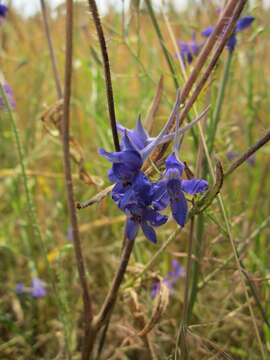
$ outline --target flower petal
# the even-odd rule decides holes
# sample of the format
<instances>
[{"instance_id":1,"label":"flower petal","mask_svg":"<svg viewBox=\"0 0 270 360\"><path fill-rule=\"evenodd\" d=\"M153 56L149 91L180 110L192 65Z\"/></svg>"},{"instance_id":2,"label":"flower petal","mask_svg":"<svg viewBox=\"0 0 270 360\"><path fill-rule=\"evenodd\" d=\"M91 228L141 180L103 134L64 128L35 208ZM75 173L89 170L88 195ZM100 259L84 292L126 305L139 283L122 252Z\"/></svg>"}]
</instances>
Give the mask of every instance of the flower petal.
<instances>
[{"instance_id":1,"label":"flower petal","mask_svg":"<svg viewBox=\"0 0 270 360\"><path fill-rule=\"evenodd\" d=\"M101 148L100 150L99 148L99 154L104 157L109 161L113 163L124 163L140 168L142 164L142 160L139 153L137 151L133 150L126 150L118 152L108 152L105 150Z\"/></svg>"},{"instance_id":2,"label":"flower petal","mask_svg":"<svg viewBox=\"0 0 270 360\"><path fill-rule=\"evenodd\" d=\"M167 171L169 169L174 169L178 171L179 173L180 178L184 170L185 166L182 162L178 160L175 153L174 152L168 156L165 162L166 167Z\"/></svg>"},{"instance_id":3,"label":"flower petal","mask_svg":"<svg viewBox=\"0 0 270 360\"><path fill-rule=\"evenodd\" d=\"M227 42L227 45L226 45L229 51L232 52L233 52L237 43L236 33L233 33L229 38Z\"/></svg>"},{"instance_id":4,"label":"flower petal","mask_svg":"<svg viewBox=\"0 0 270 360\"><path fill-rule=\"evenodd\" d=\"M183 193L181 191L179 195L177 198L171 198L171 208L172 214L176 222L182 227L184 227L186 220L188 211L188 207L187 202Z\"/></svg>"},{"instance_id":5,"label":"flower petal","mask_svg":"<svg viewBox=\"0 0 270 360\"><path fill-rule=\"evenodd\" d=\"M45 288L45 283L41 280L38 278L33 278L32 283L31 293L34 298L40 298L46 296L47 292Z\"/></svg>"},{"instance_id":6,"label":"flower petal","mask_svg":"<svg viewBox=\"0 0 270 360\"><path fill-rule=\"evenodd\" d=\"M255 19L253 16L245 16L241 18L237 21L236 30L237 32L241 31L249 27Z\"/></svg>"},{"instance_id":7,"label":"flower petal","mask_svg":"<svg viewBox=\"0 0 270 360\"><path fill-rule=\"evenodd\" d=\"M182 180L181 185L182 190L187 193L192 195L206 191L208 187L208 183L206 180L200 179L192 179L190 180Z\"/></svg>"},{"instance_id":8,"label":"flower petal","mask_svg":"<svg viewBox=\"0 0 270 360\"><path fill-rule=\"evenodd\" d=\"M142 230L147 239L151 241L152 243L156 243L157 241L156 234L153 228L146 223L147 222L142 222L141 225Z\"/></svg>"},{"instance_id":9,"label":"flower petal","mask_svg":"<svg viewBox=\"0 0 270 360\"><path fill-rule=\"evenodd\" d=\"M209 37L212 33L214 29L214 27L212 26L210 26L208 27L201 32L201 35L205 37Z\"/></svg>"},{"instance_id":10,"label":"flower petal","mask_svg":"<svg viewBox=\"0 0 270 360\"><path fill-rule=\"evenodd\" d=\"M168 219L169 218L165 215L160 214L160 213L153 209L149 208L147 208L144 213L144 218L147 222L148 220L152 226L160 226L166 223Z\"/></svg>"},{"instance_id":11,"label":"flower petal","mask_svg":"<svg viewBox=\"0 0 270 360\"><path fill-rule=\"evenodd\" d=\"M134 240L136 237L138 232L139 226L139 224L131 219L129 217L126 222L125 231L125 236L130 240Z\"/></svg>"}]
</instances>

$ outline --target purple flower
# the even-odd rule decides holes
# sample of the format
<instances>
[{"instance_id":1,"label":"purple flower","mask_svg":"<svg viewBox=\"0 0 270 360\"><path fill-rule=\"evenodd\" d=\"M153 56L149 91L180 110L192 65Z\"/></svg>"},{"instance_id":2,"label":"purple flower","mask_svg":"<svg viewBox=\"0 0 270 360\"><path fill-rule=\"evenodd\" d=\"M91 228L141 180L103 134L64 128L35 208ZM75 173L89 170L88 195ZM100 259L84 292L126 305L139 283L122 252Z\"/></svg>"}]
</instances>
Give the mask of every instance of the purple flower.
<instances>
[{"instance_id":1,"label":"purple flower","mask_svg":"<svg viewBox=\"0 0 270 360\"><path fill-rule=\"evenodd\" d=\"M144 128L142 124L140 116L139 116L137 120L136 126L135 129L128 129L121 125L122 124L117 124L117 128L121 135L122 135L121 148L121 149L125 149L126 148L125 139L126 139L125 134L126 133L128 137L137 150L142 150L154 140L154 138L150 137L148 133Z\"/></svg>"},{"instance_id":2,"label":"purple flower","mask_svg":"<svg viewBox=\"0 0 270 360\"><path fill-rule=\"evenodd\" d=\"M162 281L165 286L170 290L170 293L172 291L179 278L185 276L185 271L183 268L176 259L173 259L171 264L172 268L172 270L168 272L166 276ZM151 291L151 297L154 298L157 296L160 290L160 285L161 287L160 281L157 281L153 283Z\"/></svg>"},{"instance_id":3,"label":"purple flower","mask_svg":"<svg viewBox=\"0 0 270 360\"><path fill-rule=\"evenodd\" d=\"M25 287L25 285L21 282L17 283L15 290L18 295L26 294L29 293L35 298L41 298L47 295L47 292L45 287L45 283L40 279L36 277L32 279L32 283L30 288Z\"/></svg>"},{"instance_id":4,"label":"purple flower","mask_svg":"<svg viewBox=\"0 0 270 360\"><path fill-rule=\"evenodd\" d=\"M20 282L16 284L15 292L20 295L21 293L22 295L25 291L25 287L23 283L21 282Z\"/></svg>"},{"instance_id":5,"label":"purple flower","mask_svg":"<svg viewBox=\"0 0 270 360\"><path fill-rule=\"evenodd\" d=\"M229 51L229 52L233 52L237 43L237 36L236 38L237 33L242 31L250 26L255 19L253 16L246 16L241 18L237 21L235 30L229 38L227 42L227 47ZM201 34L206 37L209 37L212 33L214 29L214 27L210 26L203 30Z\"/></svg>"},{"instance_id":6,"label":"purple flower","mask_svg":"<svg viewBox=\"0 0 270 360\"><path fill-rule=\"evenodd\" d=\"M239 153L235 151L231 150L226 153L226 156L229 161L233 161L234 160L240 156L240 153ZM255 166L256 161L256 157L255 154L251 156L245 161L251 166Z\"/></svg>"},{"instance_id":7,"label":"purple flower","mask_svg":"<svg viewBox=\"0 0 270 360\"><path fill-rule=\"evenodd\" d=\"M45 283L43 281L36 277L37 278L33 278L32 281L31 293L34 298L41 298L45 296L46 296L47 293L45 287Z\"/></svg>"},{"instance_id":8,"label":"purple flower","mask_svg":"<svg viewBox=\"0 0 270 360\"><path fill-rule=\"evenodd\" d=\"M193 60L199 53L203 45L204 44L196 42L195 37L193 34L192 40L187 42L182 41L178 41L179 51L180 51L180 55L184 64L188 63L189 65Z\"/></svg>"},{"instance_id":9,"label":"purple flower","mask_svg":"<svg viewBox=\"0 0 270 360\"><path fill-rule=\"evenodd\" d=\"M5 18L8 11L8 7L6 5L2 4L0 4L0 18Z\"/></svg>"},{"instance_id":10,"label":"purple flower","mask_svg":"<svg viewBox=\"0 0 270 360\"><path fill-rule=\"evenodd\" d=\"M106 158L109 161L113 163L112 168L109 172L108 175L111 182L119 182L117 181L128 183L132 182L133 178L138 174L143 163L143 160L141 156L139 151L134 147L129 138L126 131L121 142L124 144L121 148L121 151L117 152L108 152L103 149L99 149L99 154Z\"/></svg>"},{"instance_id":11,"label":"purple flower","mask_svg":"<svg viewBox=\"0 0 270 360\"><path fill-rule=\"evenodd\" d=\"M193 195L206 191L208 187L208 181L201 179L197 179L185 180L181 179L185 166L182 162L178 160L175 153L171 153L166 160L165 165L166 165L166 169L164 177L158 185L160 188L161 198L159 198L157 203L155 204L156 208L160 210L170 204L172 214L175 220L180 226L184 227L187 217L188 211L188 207L186 199L184 193L188 194Z\"/></svg>"},{"instance_id":12,"label":"purple flower","mask_svg":"<svg viewBox=\"0 0 270 360\"><path fill-rule=\"evenodd\" d=\"M3 85L3 89L6 95L7 99L8 100L10 105L12 109L14 109L16 105L14 98L12 89L8 83L6 83ZM0 109L5 107L3 106L5 106L4 100L0 95Z\"/></svg>"},{"instance_id":13,"label":"purple flower","mask_svg":"<svg viewBox=\"0 0 270 360\"><path fill-rule=\"evenodd\" d=\"M134 240L140 227L147 239L154 243L157 242L156 234L153 227L161 226L167 222L168 217L159 213L157 209L154 209L153 204L155 202L160 198L160 191L147 178L141 171L136 177L132 185L125 187L118 184L115 187L112 193L112 197L118 205L120 209L126 213L127 219L125 230L125 235L130 240Z\"/></svg>"}]
</instances>

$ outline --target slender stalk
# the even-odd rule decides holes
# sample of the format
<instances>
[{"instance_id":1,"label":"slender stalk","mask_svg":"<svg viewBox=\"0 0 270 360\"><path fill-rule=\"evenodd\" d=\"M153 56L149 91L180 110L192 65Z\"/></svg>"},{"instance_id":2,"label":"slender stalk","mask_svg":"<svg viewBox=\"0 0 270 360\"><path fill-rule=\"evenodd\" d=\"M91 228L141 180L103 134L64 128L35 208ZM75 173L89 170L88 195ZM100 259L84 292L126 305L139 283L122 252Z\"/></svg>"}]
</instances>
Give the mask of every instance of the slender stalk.
<instances>
[{"instance_id":1,"label":"slender stalk","mask_svg":"<svg viewBox=\"0 0 270 360\"><path fill-rule=\"evenodd\" d=\"M83 293L84 315L84 339L82 357L83 360L89 360L89 337L91 333L91 321L93 316L92 311L92 304L88 288L84 260L82 254L75 204L73 190L73 184L71 170L69 137L70 117L70 101L71 95L72 73L73 43L73 0L66 0L66 51L65 74L64 99L64 110L62 126L63 140L64 174L65 172L66 189L69 214L73 237L77 268L78 269L80 285Z\"/></svg>"},{"instance_id":2,"label":"slender stalk","mask_svg":"<svg viewBox=\"0 0 270 360\"><path fill-rule=\"evenodd\" d=\"M167 63L174 81L175 88L178 89L179 87L179 83L178 81L176 72L169 52L165 45L166 41L164 39L160 28L153 9L152 5L151 0L145 0L145 2L154 27L156 32L163 52Z\"/></svg>"},{"instance_id":3,"label":"slender stalk","mask_svg":"<svg viewBox=\"0 0 270 360\"><path fill-rule=\"evenodd\" d=\"M218 124L219 123L221 111L225 95L225 90L228 82L229 76L230 67L232 62L233 52L229 51L228 51L222 80L219 89L216 104L211 121L210 126L210 131L209 148L209 152L212 153L216 133Z\"/></svg>"},{"instance_id":4,"label":"slender stalk","mask_svg":"<svg viewBox=\"0 0 270 360\"><path fill-rule=\"evenodd\" d=\"M57 64L56 58L53 45L52 40L48 19L47 9L46 5L45 0L40 0L41 7L44 26L47 41L49 49L50 56L54 77L55 85L58 97L60 100L63 96L61 82L58 69Z\"/></svg>"},{"instance_id":5,"label":"slender stalk","mask_svg":"<svg viewBox=\"0 0 270 360\"><path fill-rule=\"evenodd\" d=\"M106 321L110 315L113 309L118 295L119 289L125 274L128 264L133 248L134 244L134 240L124 239L124 245L119 266L112 283L112 285L106 298L98 315L94 319L93 323L95 328L100 329Z\"/></svg>"},{"instance_id":6,"label":"slender stalk","mask_svg":"<svg viewBox=\"0 0 270 360\"><path fill-rule=\"evenodd\" d=\"M88 0L90 10L92 13L92 15L96 29L99 41L102 54L104 71L106 83L106 87L107 101L110 120L110 124L113 137L114 145L116 151L120 151L120 147L117 129L115 112L114 99L112 83L111 79L110 64L107 49L106 43L98 10L95 0Z\"/></svg>"},{"instance_id":7,"label":"slender stalk","mask_svg":"<svg viewBox=\"0 0 270 360\"><path fill-rule=\"evenodd\" d=\"M190 226L190 230L188 248L187 266L185 284L184 300L182 314L182 319L177 336L176 344L175 359L176 360L178 359L178 347L180 346L181 351L181 355L185 360L188 359L188 349L186 343L187 322L188 316L189 294L189 286L191 273L192 259L193 240L194 234L194 218L192 218L191 221Z\"/></svg>"},{"instance_id":8,"label":"slender stalk","mask_svg":"<svg viewBox=\"0 0 270 360\"><path fill-rule=\"evenodd\" d=\"M59 311L59 318L63 325L65 334L65 340L67 352L68 359L72 358L71 357L70 352L70 347L67 340L67 329L65 316L63 312L60 298L59 293L47 255L48 251L47 247L42 235L38 221L35 207L31 192L29 187L27 171L25 163L25 158L17 126L15 117L10 106L8 99L4 90L0 82L0 95L4 101L4 105L8 112L13 133L15 138L15 142L18 154L20 168L23 181L23 185L26 197L27 208L28 222L30 229L31 227L32 236L29 236L29 243L26 244L28 249L27 249L30 256L30 262L29 266L32 276L38 276L36 262L34 257L32 248L37 245L39 246L42 252L45 264L46 264L49 279L52 286L54 298L56 304ZM34 238L35 242L33 245L31 241L32 237ZM32 254L33 260L31 257Z\"/></svg>"},{"instance_id":9,"label":"slender stalk","mask_svg":"<svg viewBox=\"0 0 270 360\"><path fill-rule=\"evenodd\" d=\"M261 138L253 145L242 155L232 163L228 170L225 172L224 177L226 177L230 175L249 158L257 151L267 143L270 139L270 129L269 129L262 138Z\"/></svg>"}]
</instances>

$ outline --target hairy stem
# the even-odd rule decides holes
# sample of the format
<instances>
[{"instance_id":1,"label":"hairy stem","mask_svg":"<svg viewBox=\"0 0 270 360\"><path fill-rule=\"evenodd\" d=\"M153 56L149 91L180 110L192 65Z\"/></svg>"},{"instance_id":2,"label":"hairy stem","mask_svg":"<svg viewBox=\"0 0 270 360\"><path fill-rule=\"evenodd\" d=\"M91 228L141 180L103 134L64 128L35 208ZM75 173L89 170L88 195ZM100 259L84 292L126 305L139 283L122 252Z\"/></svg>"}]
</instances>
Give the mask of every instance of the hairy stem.
<instances>
[{"instance_id":1,"label":"hairy stem","mask_svg":"<svg viewBox=\"0 0 270 360\"><path fill-rule=\"evenodd\" d=\"M73 184L71 170L69 133L70 121L70 102L71 94L72 72L73 44L73 0L66 0L66 52L65 73L64 96L64 110L62 126L63 142L64 171L65 175L67 199L71 226L72 230L77 268L78 269L80 285L82 289L84 309L84 338L82 358L84 360L89 360L89 352L88 339L91 332L91 321L93 316L92 311L92 305L87 283L86 272L82 252L77 219L73 190Z\"/></svg>"},{"instance_id":2,"label":"hairy stem","mask_svg":"<svg viewBox=\"0 0 270 360\"><path fill-rule=\"evenodd\" d=\"M106 83L106 87L107 101L110 120L110 124L113 137L114 145L116 151L120 151L120 147L117 129L115 112L114 99L112 83L111 79L110 64L107 49L106 43L99 15L97 6L95 0L88 0L90 10L92 13L92 15L96 29L99 41L102 54L104 71Z\"/></svg>"}]
</instances>

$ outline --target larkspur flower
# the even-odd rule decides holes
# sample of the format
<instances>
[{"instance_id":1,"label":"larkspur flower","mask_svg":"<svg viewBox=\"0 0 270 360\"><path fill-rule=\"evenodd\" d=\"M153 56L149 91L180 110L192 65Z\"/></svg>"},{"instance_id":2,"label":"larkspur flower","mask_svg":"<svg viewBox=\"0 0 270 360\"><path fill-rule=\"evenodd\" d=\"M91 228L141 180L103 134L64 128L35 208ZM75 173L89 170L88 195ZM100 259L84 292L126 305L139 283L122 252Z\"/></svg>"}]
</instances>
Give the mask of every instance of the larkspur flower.
<instances>
[{"instance_id":1,"label":"larkspur flower","mask_svg":"<svg viewBox=\"0 0 270 360\"><path fill-rule=\"evenodd\" d=\"M237 33L241 32L242 31L251 26L251 25L255 19L253 16L244 16L237 21L235 30L229 38L227 42L227 47L229 51L229 52L233 52L236 46L237 42ZM209 37L212 33L214 29L214 27L212 26L210 26L203 30L201 34L206 37Z\"/></svg>"},{"instance_id":2,"label":"larkspur flower","mask_svg":"<svg viewBox=\"0 0 270 360\"><path fill-rule=\"evenodd\" d=\"M121 148L124 149L126 144L125 143L125 132L128 136L128 137L133 144L137 149L138 150L142 150L153 141L154 141L155 138L149 136L148 132L145 130L143 126L141 121L141 117L139 116L137 120L135 129L128 129L118 123L117 128L120 134L122 135Z\"/></svg>"},{"instance_id":3,"label":"larkspur flower","mask_svg":"<svg viewBox=\"0 0 270 360\"><path fill-rule=\"evenodd\" d=\"M171 264L172 270L170 270L166 276L162 281L164 285L168 288L170 292L172 292L174 287L177 282L179 278L185 276L185 271L184 269L176 259L173 259ZM161 287L160 281L155 281L152 286L151 293L151 297L154 298L157 296L160 290L160 285Z\"/></svg>"},{"instance_id":4,"label":"larkspur flower","mask_svg":"<svg viewBox=\"0 0 270 360\"><path fill-rule=\"evenodd\" d=\"M168 218L167 216L160 214L158 210L154 209L153 204L155 202L160 198L160 193L159 191L142 172L139 172L132 184L126 187L122 184L117 183L112 192L112 197L122 211L124 211L127 216L127 220L125 230L125 235L130 240L134 240L140 227L147 239L154 243L157 243L156 235L153 227L157 227L166 223Z\"/></svg>"},{"instance_id":5,"label":"larkspur flower","mask_svg":"<svg viewBox=\"0 0 270 360\"><path fill-rule=\"evenodd\" d=\"M170 204L171 209L173 217L178 224L182 227L184 227L187 218L188 210L188 205L184 193L188 194L193 195L206 191L208 187L208 181L201 179L195 179L187 180L181 179L185 166L177 157L174 152L168 156L165 162L166 168L165 173L163 179L159 182L160 192L162 195L154 205L155 209L161 210Z\"/></svg>"},{"instance_id":6,"label":"larkspur flower","mask_svg":"<svg viewBox=\"0 0 270 360\"><path fill-rule=\"evenodd\" d=\"M126 130L121 142L125 144L121 146L121 151L117 152L108 152L101 148L98 153L104 157L113 164L111 169L108 174L110 181L114 183L118 181L128 183L132 182L133 178L138 174L143 163L143 160L139 151L134 147L129 138Z\"/></svg>"},{"instance_id":7,"label":"larkspur flower","mask_svg":"<svg viewBox=\"0 0 270 360\"><path fill-rule=\"evenodd\" d=\"M7 99L9 102L11 108L14 109L15 109L16 105L16 103L14 99L13 91L9 84L6 81L3 86L3 89L6 95ZM0 109L5 107L5 103L3 98L0 95Z\"/></svg>"},{"instance_id":8,"label":"larkspur flower","mask_svg":"<svg viewBox=\"0 0 270 360\"><path fill-rule=\"evenodd\" d=\"M159 212L168 206L167 198L169 198L166 193L167 189L165 180L163 187L158 183L151 182L141 170L143 163L151 153L155 147L162 143L169 141L176 134L166 134L172 121L177 114L179 108L180 94L178 93L176 102L169 119L158 136L154 138L150 137L146 130L143 127L140 118L139 118L135 129L128 129L118 124L118 130L122 135L120 146L120 151L114 152L109 152L103 149L98 150L100 154L113 164L108 173L109 180L115 184L112 191L112 198L122 212L126 213L127 219L125 229L125 236L130 240L134 240L140 227L147 239L156 244L157 239L154 228L162 225L167 222L168 217ZM181 135L202 118L205 112L185 127L177 131L177 135Z\"/></svg>"},{"instance_id":9,"label":"larkspur flower","mask_svg":"<svg viewBox=\"0 0 270 360\"><path fill-rule=\"evenodd\" d=\"M202 43L198 43L195 38L195 36L193 33L192 40L187 42L183 41L178 41L178 44L181 58L184 64L188 63L189 65L199 53L203 45Z\"/></svg>"}]
</instances>

